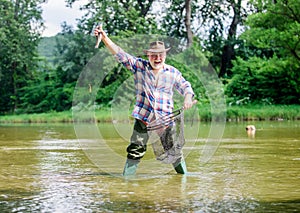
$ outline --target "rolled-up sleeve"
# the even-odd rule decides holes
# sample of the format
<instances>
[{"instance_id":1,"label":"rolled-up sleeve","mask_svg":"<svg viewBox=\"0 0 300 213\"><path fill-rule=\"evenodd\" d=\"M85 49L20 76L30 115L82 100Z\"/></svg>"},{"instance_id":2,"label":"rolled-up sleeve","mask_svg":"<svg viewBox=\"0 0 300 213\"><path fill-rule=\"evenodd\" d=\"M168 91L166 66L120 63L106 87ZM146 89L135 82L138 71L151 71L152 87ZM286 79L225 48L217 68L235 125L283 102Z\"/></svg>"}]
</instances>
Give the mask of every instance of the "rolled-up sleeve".
<instances>
[{"instance_id":1,"label":"rolled-up sleeve","mask_svg":"<svg viewBox=\"0 0 300 213\"><path fill-rule=\"evenodd\" d=\"M186 96L188 94L192 94L190 95L194 96L194 92L190 83L191 82L189 82L184 78L180 72L178 72L175 80L175 85L174 85L176 89L181 95Z\"/></svg>"},{"instance_id":2,"label":"rolled-up sleeve","mask_svg":"<svg viewBox=\"0 0 300 213\"><path fill-rule=\"evenodd\" d=\"M133 73L135 74L137 70L138 71L144 72L146 66L149 66L149 62L148 61L141 58L136 57L131 55L127 53L122 50L120 50L115 56L116 60Z\"/></svg>"},{"instance_id":3,"label":"rolled-up sleeve","mask_svg":"<svg viewBox=\"0 0 300 213\"><path fill-rule=\"evenodd\" d=\"M135 73L136 69L135 69L138 59L135 57L121 50L122 51L120 51L116 54L115 55L116 60L129 70L134 73Z\"/></svg>"}]
</instances>

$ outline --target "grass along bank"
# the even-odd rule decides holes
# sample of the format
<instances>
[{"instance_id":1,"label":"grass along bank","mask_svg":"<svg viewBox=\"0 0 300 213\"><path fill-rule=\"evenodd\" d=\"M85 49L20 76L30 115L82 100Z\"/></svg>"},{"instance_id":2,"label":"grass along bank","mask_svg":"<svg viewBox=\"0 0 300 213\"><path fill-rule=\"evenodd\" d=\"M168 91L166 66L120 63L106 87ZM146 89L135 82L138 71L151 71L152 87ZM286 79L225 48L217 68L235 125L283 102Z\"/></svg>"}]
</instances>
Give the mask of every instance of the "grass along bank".
<instances>
[{"instance_id":1,"label":"grass along bank","mask_svg":"<svg viewBox=\"0 0 300 213\"><path fill-rule=\"evenodd\" d=\"M300 118L300 105L252 105L248 106L235 106L227 107L227 120L229 121L233 120L234 121L238 121L259 120L299 120Z\"/></svg>"},{"instance_id":2,"label":"grass along bank","mask_svg":"<svg viewBox=\"0 0 300 213\"><path fill-rule=\"evenodd\" d=\"M238 121L261 120L300 120L300 105L245 105L241 106L229 106L225 109L226 113L226 117L227 121ZM63 112L54 112L34 114L8 115L0 116L0 123L70 123L74 122L73 114L72 111L67 111ZM100 110L96 110L94 115L88 114L80 113L80 116L76 116L78 121L89 122L112 122L111 108L103 108ZM201 121L211 121L211 108L209 104L204 106L198 105L198 109L199 117ZM124 116L119 116L125 119L129 116L128 112L118 112ZM195 110L189 110L188 113L193 113Z\"/></svg>"}]
</instances>

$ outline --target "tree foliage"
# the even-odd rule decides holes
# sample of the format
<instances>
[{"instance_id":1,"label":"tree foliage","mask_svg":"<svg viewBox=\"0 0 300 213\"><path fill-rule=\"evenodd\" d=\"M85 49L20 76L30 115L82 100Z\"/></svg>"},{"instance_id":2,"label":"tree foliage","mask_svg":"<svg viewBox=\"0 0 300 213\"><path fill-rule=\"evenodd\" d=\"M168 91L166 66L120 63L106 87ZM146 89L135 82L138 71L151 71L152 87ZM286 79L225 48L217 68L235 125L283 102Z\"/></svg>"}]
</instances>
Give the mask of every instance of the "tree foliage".
<instances>
[{"instance_id":1,"label":"tree foliage","mask_svg":"<svg viewBox=\"0 0 300 213\"><path fill-rule=\"evenodd\" d=\"M86 11L87 11L85 16L81 20L79 24L81 29L90 34L95 24L102 23L106 31L111 35L122 35L124 32L129 31L135 34L141 34L158 33L157 24L155 19L155 15L151 12L154 0L149 0L145 1L141 0L129 0L125 1L113 0L106 0L102 1L96 0L92 0L81 8ZM77 0L67 0L70 6Z\"/></svg>"},{"instance_id":2,"label":"tree foliage","mask_svg":"<svg viewBox=\"0 0 300 213\"><path fill-rule=\"evenodd\" d=\"M259 48L264 49L272 49L275 53L281 57L286 58L290 58L296 63L300 63L300 6L299 1L295 0L291 0L287 1L283 0L279 0L274 3L271 1L255 2L255 3L261 12L251 15L248 19L246 23L249 28L244 34L243 37L245 39L251 44ZM260 6L259 3L264 3Z\"/></svg>"},{"instance_id":3,"label":"tree foliage","mask_svg":"<svg viewBox=\"0 0 300 213\"><path fill-rule=\"evenodd\" d=\"M229 97L228 102L232 104L258 103L269 104L299 104L299 72L294 71L300 68L294 65L296 64L289 64L275 56L267 60L256 57L252 57L247 61L240 59L235 60L233 69L234 77L228 81L229 83L226 88L226 91Z\"/></svg>"},{"instance_id":4,"label":"tree foliage","mask_svg":"<svg viewBox=\"0 0 300 213\"><path fill-rule=\"evenodd\" d=\"M255 1L254 3L260 12L251 15L247 20L248 30L245 31L241 37L246 40L249 45L257 48L259 54L246 58L242 59L241 58L236 61L233 69L234 75L227 87L228 96L232 97L236 100L244 99L246 96L250 102L266 102L270 104L300 104L299 94L300 90L300 62L299 58L300 50L300 3L296 0L287 1L283 0L279 0L275 3L272 1ZM261 55L262 52L269 53Z\"/></svg>"},{"instance_id":5,"label":"tree foliage","mask_svg":"<svg viewBox=\"0 0 300 213\"><path fill-rule=\"evenodd\" d=\"M41 9L39 6L42 1L30 0L16 0L12 1L4 0L0 0L0 56L1 60L0 67L0 86L1 84L0 93L0 113L11 112L16 112L19 106L20 97L23 95L20 90L24 87L28 86L28 80L34 78L37 65L37 53L36 48L39 41L40 32L43 25L41 15Z\"/></svg>"}]
</instances>

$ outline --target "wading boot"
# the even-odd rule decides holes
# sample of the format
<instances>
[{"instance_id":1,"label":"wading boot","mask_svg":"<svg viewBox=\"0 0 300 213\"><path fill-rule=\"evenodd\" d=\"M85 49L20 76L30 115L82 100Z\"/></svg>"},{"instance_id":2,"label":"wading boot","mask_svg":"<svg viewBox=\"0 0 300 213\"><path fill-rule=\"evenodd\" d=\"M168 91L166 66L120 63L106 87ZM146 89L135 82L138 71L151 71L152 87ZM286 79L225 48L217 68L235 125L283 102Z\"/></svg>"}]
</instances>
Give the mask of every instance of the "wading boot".
<instances>
[{"instance_id":1,"label":"wading boot","mask_svg":"<svg viewBox=\"0 0 300 213\"><path fill-rule=\"evenodd\" d=\"M141 160L137 160L127 159L124 167L123 176L132 176L136 174L136 172L138 165L140 161Z\"/></svg>"},{"instance_id":2,"label":"wading boot","mask_svg":"<svg viewBox=\"0 0 300 213\"><path fill-rule=\"evenodd\" d=\"M174 164L173 162L173 166L175 170L178 174L187 174L187 170L185 161L183 157L181 158L179 158Z\"/></svg>"}]
</instances>

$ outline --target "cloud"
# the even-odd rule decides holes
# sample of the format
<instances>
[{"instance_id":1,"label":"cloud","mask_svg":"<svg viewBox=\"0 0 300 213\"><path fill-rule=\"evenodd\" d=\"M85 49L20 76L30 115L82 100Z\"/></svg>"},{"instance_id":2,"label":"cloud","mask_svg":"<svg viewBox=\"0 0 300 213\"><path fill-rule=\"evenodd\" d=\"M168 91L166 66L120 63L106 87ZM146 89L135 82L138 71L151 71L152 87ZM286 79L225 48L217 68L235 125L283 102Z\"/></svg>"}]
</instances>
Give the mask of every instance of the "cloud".
<instances>
[{"instance_id":1,"label":"cloud","mask_svg":"<svg viewBox=\"0 0 300 213\"><path fill-rule=\"evenodd\" d=\"M66 4L64 0L48 0L47 2L42 5L43 12L42 14L46 29L44 31L42 35L42 36L46 37L49 36L53 36L60 32L61 32L61 24L65 21L69 25L73 25L71 26L75 27L77 22L76 19L78 19L82 17L84 13L84 12L79 10L79 7L83 5L85 1L80 1L80 3L76 3L71 7L73 8L66 7Z\"/></svg>"}]
</instances>

